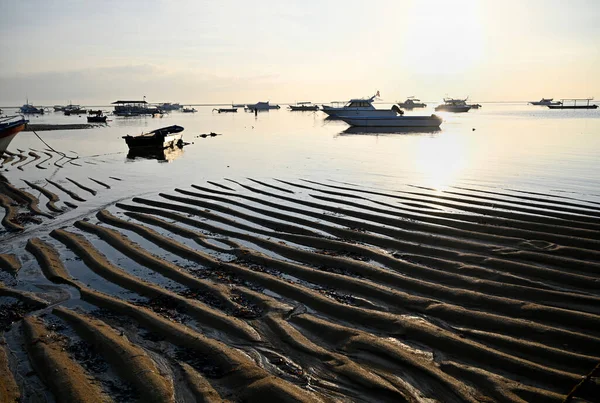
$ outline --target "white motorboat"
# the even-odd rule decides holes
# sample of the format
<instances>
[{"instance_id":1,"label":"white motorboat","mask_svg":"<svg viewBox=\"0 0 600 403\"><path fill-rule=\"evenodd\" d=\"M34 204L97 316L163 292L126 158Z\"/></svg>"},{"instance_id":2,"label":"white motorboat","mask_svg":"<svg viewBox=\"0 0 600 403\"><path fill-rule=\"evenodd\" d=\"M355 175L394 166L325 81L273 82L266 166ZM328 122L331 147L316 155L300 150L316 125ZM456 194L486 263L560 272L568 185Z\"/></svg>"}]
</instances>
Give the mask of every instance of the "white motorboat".
<instances>
[{"instance_id":1,"label":"white motorboat","mask_svg":"<svg viewBox=\"0 0 600 403\"><path fill-rule=\"evenodd\" d=\"M444 98L444 103L436 106L435 111L442 111L459 113L462 112L468 112L472 107L466 104L466 99L460 99Z\"/></svg>"},{"instance_id":2,"label":"white motorboat","mask_svg":"<svg viewBox=\"0 0 600 403\"><path fill-rule=\"evenodd\" d=\"M322 105L322 111L332 117L342 118L343 117L352 117L350 118L359 117L382 116L396 116L396 112L391 109L387 110L374 108L373 102L377 95L372 96L374 97L359 99L352 99L342 106L337 106L338 102L332 102L333 105Z\"/></svg>"},{"instance_id":3,"label":"white motorboat","mask_svg":"<svg viewBox=\"0 0 600 403\"><path fill-rule=\"evenodd\" d=\"M258 110L263 110L280 109L280 105L270 105L269 101L265 102L258 102L255 104L250 104L246 106L247 109L251 111Z\"/></svg>"},{"instance_id":4,"label":"white motorboat","mask_svg":"<svg viewBox=\"0 0 600 403\"><path fill-rule=\"evenodd\" d=\"M427 104L423 103L418 99L413 96L409 96L403 103L399 102L397 103L400 108L407 109L422 108L427 107Z\"/></svg>"},{"instance_id":5,"label":"white motorboat","mask_svg":"<svg viewBox=\"0 0 600 403\"><path fill-rule=\"evenodd\" d=\"M374 116L352 117L340 117L340 119L352 126L359 127L421 127L436 128L440 126L442 122L442 119L436 115L432 114L431 116L405 116L401 115L389 116Z\"/></svg>"},{"instance_id":6,"label":"white motorboat","mask_svg":"<svg viewBox=\"0 0 600 403\"><path fill-rule=\"evenodd\" d=\"M541 106L555 106L562 105L562 102L559 101L553 102L553 98L547 98L549 99L543 98L539 101L534 101L528 102L532 105Z\"/></svg>"}]
</instances>

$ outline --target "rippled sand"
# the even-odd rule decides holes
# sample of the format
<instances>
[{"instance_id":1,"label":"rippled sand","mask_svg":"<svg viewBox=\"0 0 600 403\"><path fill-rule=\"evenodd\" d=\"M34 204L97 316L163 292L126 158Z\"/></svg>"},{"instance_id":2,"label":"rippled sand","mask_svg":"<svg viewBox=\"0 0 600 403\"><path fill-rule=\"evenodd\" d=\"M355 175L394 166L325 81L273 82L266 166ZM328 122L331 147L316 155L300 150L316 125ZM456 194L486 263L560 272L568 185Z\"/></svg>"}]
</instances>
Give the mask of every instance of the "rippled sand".
<instances>
[{"instance_id":1,"label":"rippled sand","mask_svg":"<svg viewBox=\"0 0 600 403\"><path fill-rule=\"evenodd\" d=\"M128 182L118 177L95 177L91 168L89 180L74 180L61 173L35 182L0 182L4 238L15 246L0 257L4 285L0 288L4 342L0 349L0 389L4 401L42 401L46 398L62 401L346 401L535 402L594 401L600 393L597 386L600 351L600 203L570 197L513 190L456 187L444 192L417 186L382 192L356 183L294 179L223 178L141 197L127 197ZM79 164L44 150L8 155L2 164L41 171L50 164ZM117 187L124 195L123 200L77 214L77 210ZM14 278L25 269L31 286Z\"/></svg>"}]
</instances>

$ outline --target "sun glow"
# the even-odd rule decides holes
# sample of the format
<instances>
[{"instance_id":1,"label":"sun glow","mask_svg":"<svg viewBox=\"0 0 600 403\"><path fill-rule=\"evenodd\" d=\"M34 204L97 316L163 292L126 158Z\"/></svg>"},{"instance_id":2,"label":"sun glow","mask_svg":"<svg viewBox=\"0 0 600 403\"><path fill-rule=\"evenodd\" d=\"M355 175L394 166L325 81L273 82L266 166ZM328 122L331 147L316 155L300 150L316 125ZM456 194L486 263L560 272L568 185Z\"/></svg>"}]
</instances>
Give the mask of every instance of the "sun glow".
<instances>
[{"instance_id":1,"label":"sun glow","mask_svg":"<svg viewBox=\"0 0 600 403\"><path fill-rule=\"evenodd\" d=\"M479 2L470 0L444 1L414 1L407 11L407 23L403 35L404 41L403 62L411 73L418 74L453 75L469 69L475 68L482 60L485 36L481 21L481 14Z\"/></svg>"},{"instance_id":2,"label":"sun glow","mask_svg":"<svg viewBox=\"0 0 600 403\"><path fill-rule=\"evenodd\" d=\"M422 183L424 185L440 191L444 190L451 186L455 185L456 181L462 174L466 167L467 155L466 144L461 141L450 133L445 133L441 136L433 138L423 137L416 148L416 152L414 160L416 170L423 176Z\"/></svg>"}]
</instances>

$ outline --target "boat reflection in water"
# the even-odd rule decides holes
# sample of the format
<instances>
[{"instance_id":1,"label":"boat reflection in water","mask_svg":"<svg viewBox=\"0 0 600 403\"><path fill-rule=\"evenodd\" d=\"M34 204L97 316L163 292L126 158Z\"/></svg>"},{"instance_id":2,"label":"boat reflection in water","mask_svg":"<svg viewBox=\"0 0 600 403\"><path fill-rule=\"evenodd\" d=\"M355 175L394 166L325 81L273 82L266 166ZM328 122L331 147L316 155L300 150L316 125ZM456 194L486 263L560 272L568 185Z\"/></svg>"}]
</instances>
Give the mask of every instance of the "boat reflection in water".
<instances>
[{"instance_id":1,"label":"boat reflection in water","mask_svg":"<svg viewBox=\"0 0 600 403\"><path fill-rule=\"evenodd\" d=\"M399 134L412 135L441 133L441 129L438 127L350 127L339 133L339 136L358 135L378 135Z\"/></svg>"},{"instance_id":2,"label":"boat reflection in water","mask_svg":"<svg viewBox=\"0 0 600 403\"><path fill-rule=\"evenodd\" d=\"M130 149L127 155L128 162L132 162L136 160L156 160L160 163L166 163L171 162L176 159L182 156L184 152L183 150L183 146L173 145L175 146L162 149L145 149L141 148L137 149Z\"/></svg>"}]
</instances>

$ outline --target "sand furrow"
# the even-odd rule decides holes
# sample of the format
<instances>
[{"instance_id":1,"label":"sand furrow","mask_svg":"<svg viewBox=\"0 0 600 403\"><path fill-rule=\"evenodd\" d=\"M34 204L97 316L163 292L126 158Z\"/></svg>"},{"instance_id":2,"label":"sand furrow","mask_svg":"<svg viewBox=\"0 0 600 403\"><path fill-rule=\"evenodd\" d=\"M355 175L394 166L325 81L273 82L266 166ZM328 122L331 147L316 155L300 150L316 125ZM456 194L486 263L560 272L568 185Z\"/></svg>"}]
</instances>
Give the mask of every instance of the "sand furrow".
<instances>
[{"instance_id":1,"label":"sand furrow","mask_svg":"<svg viewBox=\"0 0 600 403\"><path fill-rule=\"evenodd\" d=\"M4 346L6 343L4 339L0 336L0 403L13 403L21 401L21 394L18 385L10 368L7 354Z\"/></svg>"},{"instance_id":2,"label":"sand furrow","mask_svg":"<svg viewBox=\"0 0 600 403\"><path fill-rule=\"evenodd\" d=\"M235 191L235 190L231 188L213 181L208 181L206 182L212 185L220 188L223 189L231 191Z\"/></svg>"},{"instance_id":3,"label":"sand furrow","mask_svg":"<svg viewBox=\"0 0 600 403\"><path fill-rule=\"evenodd\" d=\"M52 211L62 213L63 210L54 204L60 200L58 196L45 188L25 180L23 180L28 186L38 191L44 195L49 200L46 206Z\"/></svg>"},{"instance_id":4,"label":"sand furrow","mask_svg":"<svg viewBox=\"0 0 600 403\"><path fill-rule=\"evenodd\" d=\"M94 179L90 177L87 179L89 179L94 182L106 188L106 189L110 189L111 187L111 186L105 183L98 180Z\"/></svg>"},{"instance_id":5,"label":"sand furrow","mask_svg":"<svg viewBox=\"0 0 600 403\"><path fill-rule=\"evenodd\" d=\"M126 302L92 290L78 283L77 285L83 299L95 305L110 309L123 315L133 318L141 324L168 338L169 342L182 347L191 349L209 358L211 364L217 366L221 382L225 382L229 388L239 400L254 401L265 399L272 401L291 402L318 402L322 400L312 393L304 390L290 383L271 375L267 372L253 363L248 357L237 350L226 345L221 342L208 338L183 325L167 320L147 309L130 304Z\"/></svg>"},{"instance_id":6,"label":"sand furrow","mask_svg":"<svg viewBox=\"0 0 600 403\"><path fill-rule=\"evenodd\" d=\"M429 233L436 233L444 235L460 237L471 240L498 245L505 245L520 249L524 247L534 248L537 241L546 241L544 246L546 254L537 253L527 250L519 250L521 258L526 258L537 261L541 259L547 260L554 251L560 249L563 255L568 252L575 258L594 259L600 260L600 253L593 249L589 250L582 249L578 246L584 246L581 241L587 239L593 241L590 247L595 246L598 235L598 231L568 231L572 228L561 227L550 233L535 231L514 229L506 227L485 225L457 220L424 217L420 215L397 213L393 211L375 208L339 199L310 195L316 199L333 203L347 205L364 210L401 217L411 221L403 221L403 228ZM579 263L574 259L565 260L563 265L568 266ZM558 257L554 259L555 264L562 260ZM424 221L433 225L425 225L419 221Z\"/></svg>"},{"instance_id":7,"label":"sand furrow","mask_svg":"<svg viewBox=\"0 0 600 403\"><path fill-rule=\"evenodd\" d=\"M412 202L427 203L446 208L474 213L493 219L502 218L535 225L540 223L552 226L559 226L564 225L564 220L558 218L546 217L534 214L524 214L500 209L484 208L470 205L468 201L460 199L456 202L451 202L433 198L421 198L411 197L404 192L389 193L370 191L366 189L338 186L316 182L311 182L323 186L333 188L347 190L360 193L370 194L387 197L403 201L407 200ZM577 227L582 228L596 230L598 229L596 225L587 226L585 222L577 221Z\"/></svg>"},{"instance_id":8,"label":"sand furrow","mask_svg":"<svg viewBox=\"0 0 600 403\"><path fill-rule=\"evenodd\" d=\"M4 254L0 253L0 270L8 272L15 276L16 276L18 272L21 268L21 262L15 254Z\"/></svg>"},{"instance_id":9,"label":"sand furrow","mask_svg":"<svg viewBox=\"0 0 600 403\"><path fill-rule=\"evenodd\" d=\"M260 181L250 178L246 178L250 181L264 186L273 189L283 192L291 194L292 194L296 193L288 189L283 188L269 184L265 182Z\"/></svg>"},{"instance_id":10,"label":"sand furrow","mask_svg":"<svg viewBox=\"0 0 600 403\"><path fill-rule=\"evenodd\" d=\"M316 222L311 223L314 228L338 237L343 240L350 239L383 248L399 251L398 255L405 253L420 253L452 260L459 266L455 273L496 280L501 279L507 283L538 287L544 287L540 284L515 275L556 281L561 287L567 284L575 285L587 290L597 290L594 278L582 276L572 276L561 271L552 270L539 266L528 265L501 259L495 259L462 252L415 244L414 243L331 226ZM133 201L144 204L182 212L216 220L230 225L234 223L230 219L212 214L204 210L185 206L139 198L134 198ZM245 214L241 214L236 210L225 208L212 204L204 204L200 201L195 201L196 205L212 208L277 231L280 227L278 223ZM292 216L286 216L292 222L310 225L310 221ZM143 208L117 203L119 207L132 210L143 211ZM255 228L254 232L261 231ZM166 214L158 212L154 214ZM492 266L487 268L482 266Z\"/></svg>"},{"instance_id":11,"label":"sand furrow","mask_svg":"<svg viewBox=\"0 0 600 403\"><path fill-rule=\"evenodd\" d=\"M600 211L600 207L592 206L584 204L582 200L567 197L548 194L544 194L531 192L526 192L515 190L512 192L518 192L518 195L501 192L470 188L458 186L453 186L452 188L470 192L488 194L496 196L501 196L504 198L513 198L533 201L560 206L568 206L585 209ZM524 196L524 194L536 194L543 197ZM574 203L565 200L570 200L579 201L579 203ZM584 201L587 203L593 203L595 202ZM561 199L559 200L553 200L555 199Z\"/></svg>"},{"instance_id":12,"label":"sand furrow","mask_svg":"<svg viewBox=\"0 0 600 403\"><path fill-rule=\"evenodd\" d=\"M48 168L41 165L53 158L53 155L47 152L42 152L48 156L49 157L42 161L37 164L36 163L36 168L41 169L46 169Z\"/></svg>"},{"instance_id":13,"label":"sand furrow","mask_svg":"<svg viewBox=\"0 0 600 403\"><path fill-rule=\"evenodd\" d=\"M512 209L512 205L532 207L541 210L547 210L564 213L596 217L600 217L600 209L593 207L587 207L579 205L574 209L573 204L565 202L557 203L537 203L529 201L523 201L527 199L517 201L504 197L504 198L481 195L463 192L445 190L443 194L462 197L489 201L492 203L496 202L505 203L509 205L508 209Z\"/></svg>"},{"instance_id":14,"label":"sand furrow","mask_svg":"<svg viewBox=\"0 0 600 403\"><path fill-rule=\"evenodd\" d=\"M383 247L392 247L398 250L411 251L415 252L420 251L440 257L455 258L460 261L483 265L520 275L529 276L539 275L545 279L585 289L597 289L597 279L589 276L571 273L566 273L562 270L558 270L496 257L466 253L465 248L485 249L491 246L463 242L455 239L449 239L443 249L438 246L443 238L432 236L424 236L421 244L415 244L416 238L415 234L393 229L338 217L317 213L313 213L299 209L295 212L317 218L350 228L362 228L377 234L386 235L393 238L374 237L370 234L351 231L350 236L342 229L321 224L293 216L247 206L221 197L197 194L198 196L213 199L247 209L265 215L299 224L324 230L343 239L352 239ZM268 220L252 216L227 207L203 201L197 198L193 199L180 197L161 193L162 197L171 200L211 209L244 219L277 230L282 230L280 223L273 223ZM159 202L134 197L133 201L161 207ZM299 233L296 226L294 231L289 231L290 225L286 225L286 232ZM455 250L450 246L457 244L463 247ZM279 206L283 209L290 209L283 206ZM429 246L430 242L436 246Z\"/></svg>"},{"instance_id":15,"label":"sand furrow","mask_svg":"<svg viewBox=\"0 0 600 403\"><path fill-rule=\"evenodd\" d=\"M24 320L23 324L26 346L31 364L50 389L58 401L65 402L107 402L112 400L103 394L98 386L90 381L89 376L79 364L72 360L60 345L53 338L53 334L49 332L39 318L29 317Z\"/></svg>"},{"instance_id":16,"label":"sand furrow","mask_svg":"<svg viewBox=\"0 0 600 403\"><path fill-rule=\"evenodd\" d=\"M264 231L256 232L275 239L280 238L305 246L364 256L384 265L394 271L385 270L369 265L359 264L354 271L360 273L364 267L368 278L379 278L381 282L385 284L390 280L391 285L399 276L394 273L398 272L406 276L429 281L440 282L448 286L459 286L469 290L494 294L498 296L523 299L527 301L568 308L573 306L582 311L589 310L600 315L600 297L512 285L495 281L475 280L469 277L457 275L441 270L432 269L426 266L412 264L359 245L354 245L328 239ZM300 255L307 256L309 263L318 266L336 266L322 254L310 254L298 249L285 246L280 243L266 241L256 237L239 232L226 230L176 213L170 213L155 209L148 209L146 213L165 216L180 222L214 233L220 233L226 236L246 240L276 252L289 249L289 254L280 253L292 259ZM128 216L166 229L174 233L196 240L201 234L162 220L152 215L126 212ZM229 221L229 225L238 228L248 230L245 226L235 222ZM337 267L346 268L345 264ZM401 277L398 282L407 278ZM354 265L354 260L349 262Z\"/></svg>"},{"instance_id":17,"label":"sand furrow","mask_svg":"<svg viewBox=\"0 0 600 403\"><path fill-rule=\"evenodd\" d=\"M179 365L181 366L184 378L194 397L196 402L201 403L226 403L230 401L221 398L219 394L212 386L206 378L196 371L193 367L186 363L180 361Z\"/></svg>"},{"instance_id":18,"label":"sand furrow","mask_svg":"<svg viewBox=\"0 0 600 403\"><path fill-rule=\"evenodd\" d=\"M421 320L403 321L401 332L391 336L406 342L415 342L433 347L444 354L444 357L449 357L494 371L505 371L512 376L541 384L550 390L567 388L579 377L575 374L553 369L499 352L481 344L465 340L454 334L442 328ZM405 349L399 348L396 343L391 343L387 340L361 330L330 322L309 314L293 315L289 321L303 328L317 338L329 343L332 348L351 353L369 352L381 359L402 364L406 363Z\"/></svg>"},{"instance_id":19,"label":"sand furrow","mask_svg":"<svg viewBox=\"0 0 600 403\"><path fill-rule=\"evenodd\" d=\"M103 322L62 307L53 308L53 313L69 322L84 339L92 343L95 347L120 375L135 385L142 400L146 402L166 403L175 401L172 381L159 371L157 367L144 350L138 347L116 332Z\"/></svg>"},{"instance_id":20,"label":"sand furrow","mask_svg":"<svg viewBox=\"0 0 600 403\"><path fill-rule=\"evenodd\" d=\"M365 220L362 225L372 227L368 222L372 222L394 227L399 230L405 228L409 228L413 225L418 225L418 223L407 222L407 220L400 220L371 213L352 210L324 204L311 202L260 190L246 185L240 185L244 188L254 192L278 199L323 211L327 211L356 219ZM597 238L593 236L594 232L588 232L592 238L570 237L561 237L560 240L568 246L575 246L579 248L586 248L596 252L600 246L600 242ZM451 230L443 227L433 227L422 224L425 230L433 230L438 233L443 229L446 231ZM470 231L462 231L454 228L453 233L461 233L470 238L478 238ZM226 192L220 192L210 189L202 188L195 185L191 186L197 189L207 191L214 193L224 194ZM251 200L251 198L238 195L238 196ZM185 194L192 195L193 191ZM233 194L225 194L229 196L233 196ZM263 205L267 203L263 199ZM596 233L600 227L595 229ZM207 194L202 197L209 197ZM178 188L176 191L182 192ZM420 234L412 233L416 236ZM210 197L214 199L214 195Z\"/></svg>"},{"instance_id":21,"label":"sand furrow","mask_svg":"<svg viewBox=\"0 0 600 403\"><path fill-rule=\"evenodd\" d=\"M116 231L98 226L85 221L78 221L74 225L81 229L91 232L95 234L115 248L131 258L163 275L191 288L210 294L213 298L217 298L220 304L228 310L234 311L240 307L232 301L229 291L226 287L195 277L185 271L180 267L165 260L159 258L151 254ZM141 234L151 230L125 221L113 216L104 210L96 215L103 222L134 231Z\"/></svg>"},{"instance_id":22,"label":"sand furrow","mask_svg":"<svg viewBox=\"0 0 600 403\"><path fill-rule=\"evenodd\" d=\"M85 202L86 200L82 198L77 194L67 189L63 186L55 182L48 179L46 179L46 181L65 193L74 200L82 202Z\"/></svg>"},{"instance_id":23,"label":"sand furrow","mask_svg":"<svg viewBox=\"0 0 600 403\"><path fill-rule=\"evenodd\" d=\"M259 341L260 337L257 332L244 322L236 318L228 316L199 301L188 299L151 283L142 280L129 274L109 261L86 239L82 236L62 230L53 230L50 235L62 242L72 250L85 262L87 266L99 275L112 282L122 287L149 297L162 297L177 304L202 324L226 331L245 340L252 341Z\"/></svg>"},{"instance_id":24,"label":"sand furrow","mask_svg":"<svg viewBox=\"0 0 600 403\"><path fill-rule=\"evenodd\" d=\"M97 191L88 187L85 186L67 177L65 179L72 183L76 186L85 191L95 196L97 193Z\"/></svg>"},{"instance_id":25,"label":"sand furrow","mask_svg":"<svg viewBox=\"0 0 600 403\"><path fill-rule=\"evenodd\" d=\"M4 227L8 230L13 231L21 231L25 228L16 222L15 222L18 214L18 210L15 205L16 203L10 198L3 194L0 194L0 205L5 209L5 214L1 222Z\"/></svg>"}]
</instances>

